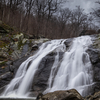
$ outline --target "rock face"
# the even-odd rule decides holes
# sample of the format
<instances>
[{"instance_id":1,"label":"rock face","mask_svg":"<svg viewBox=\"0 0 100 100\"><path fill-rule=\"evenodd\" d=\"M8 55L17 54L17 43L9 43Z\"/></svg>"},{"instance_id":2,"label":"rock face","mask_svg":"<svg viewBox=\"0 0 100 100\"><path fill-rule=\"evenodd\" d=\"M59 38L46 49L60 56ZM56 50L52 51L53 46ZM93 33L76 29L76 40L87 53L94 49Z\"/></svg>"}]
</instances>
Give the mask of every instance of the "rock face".
<instances>
[{"instance_id":1,"label":"rock face","mask_svg":"<svg viewBox=\"0 0 100 100\"><path fill-rule=\"evenodd\" d=\"M72 90L62 91L57 91L50 93L48 93L42 96L41 94L37 96L37 100L84 100L80 94L74 89L70 89Z\"/></svg>"},{"instance_id":2,"label":"rock face","mask_svg":"<svg viewBox=\"0 0 100 100\"><path fill-rule=\"evenodd\" d=\"M42 92L46 89L48 80L50 74L51 68L54 62L56 53L52 53L43 58L36 73L34 78L33 83L34 83L32 89L35 91ZM63 55L62 51L61 53L60 51L60 61L62 59Z\"/></svg>"},{"instance_id":3,"label":"rock face","mask_svg":"<svg viewBox=\"0 0 100 100\"><path fill-rule=\"evenodd\" d=\"M93 45L91 45L87 51L90 57L91 62L93 66L93 81L94 81L92 94L94 94L96 92L100 91L100 34L92 36L94 37L94 38L93 42L94 40Z\"/></svg>"}]
</instances>

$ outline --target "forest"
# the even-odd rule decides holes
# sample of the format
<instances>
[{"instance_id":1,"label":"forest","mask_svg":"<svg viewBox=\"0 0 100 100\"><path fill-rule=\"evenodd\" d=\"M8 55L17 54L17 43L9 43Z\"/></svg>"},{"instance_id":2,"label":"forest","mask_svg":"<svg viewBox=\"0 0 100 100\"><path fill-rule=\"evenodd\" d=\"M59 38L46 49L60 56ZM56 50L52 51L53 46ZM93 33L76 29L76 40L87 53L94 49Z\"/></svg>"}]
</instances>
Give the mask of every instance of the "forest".
<instances>
[{"instance_id":1,"label":"forest","mask_svg":"<svg viewBox=\"0 0 100 100\"><path fill-rule=\"evenodd\" d=\"M23 33L32 35L33 37L37 36L38 37L45 37L53 39L58 38L63 38L76 37L80 35L80 33L85 31L86 33L84 34L95 34L98 32L99 28L100 12L100 8L93 9L92 12L91 12L87 14L80 6L76 6L76 8L72 10L66 7L63 7L64 3L68 3L67 2L66 0L0 0L0 20L9 25L15 28L20 32L24 32ZM100 3L98 0L97 2L93 2L99 4L100 4ZM94 22L98 23L98 25L97 26Z\"/></svg>"}]
</instances>

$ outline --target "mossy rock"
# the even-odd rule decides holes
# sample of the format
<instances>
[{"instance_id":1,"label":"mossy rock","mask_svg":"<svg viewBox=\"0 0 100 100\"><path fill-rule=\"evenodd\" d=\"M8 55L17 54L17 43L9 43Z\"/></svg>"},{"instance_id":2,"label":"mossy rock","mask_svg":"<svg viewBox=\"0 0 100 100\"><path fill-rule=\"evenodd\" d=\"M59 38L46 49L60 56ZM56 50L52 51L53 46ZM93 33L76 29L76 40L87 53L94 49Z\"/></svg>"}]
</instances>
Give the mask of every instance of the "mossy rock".
<instances>
[{"instance_id":1,"label":"mossy rock","mask_svg":"<svg viewBox=\"0 0 100 100\"><path fill-rule=\"evenodd\" d=\"M99 33L94 43L93 44L94 48L96 48L100 49L100 35Z\"/></svg>"},{"instance_id":2,"label":"mossy rock","mask_svg":"<svg viewBox=\"0 0 100 100\"><path fill-rule=\"evenodd\" d=\"M0 42L0 48L6 47L7 45L5 42L1 41Z\"/></svg>"},{"instance_id":3,"label":"mossy rock","mask_svg":"<svg viewBox=\"0 0 100 100\"><path fill-rule=\"evenodd\" d=\"M19 41L18 42L18 51L21 47L22 46L23 46L22 40L21 40Z\"/></svg>"}]
</instances>

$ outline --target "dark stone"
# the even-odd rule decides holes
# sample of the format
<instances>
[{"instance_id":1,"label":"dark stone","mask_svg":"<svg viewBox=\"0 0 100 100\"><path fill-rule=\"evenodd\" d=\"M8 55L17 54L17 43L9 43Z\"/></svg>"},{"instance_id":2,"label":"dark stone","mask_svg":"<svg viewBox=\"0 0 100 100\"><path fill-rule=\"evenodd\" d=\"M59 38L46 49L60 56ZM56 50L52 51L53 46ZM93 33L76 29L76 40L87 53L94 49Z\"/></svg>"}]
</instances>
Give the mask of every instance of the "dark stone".
<instances>
[{"instance_id":1,"label":"dark stone","mask_svg":"<svg viewBox=\"0 0 100 100\"><path fill-rule=\"evenodd\" d=\"M12 67L14 70L14 76L15 74L17 71L17 70L22 63L23 62L30 56L25 56L17 60L13 61L13 63Z\"/></svg>"},{"instance_id":2,"label":"dark stone","mask_svg":"<svg viewBox=\"0 0 100 100\"><path fill-rule=\"evenodd\" d=\"M5 64L7 65L3 67L5 68L0 67L0 88L8 84L12 79L14 77L17 70L23 61L24 61L30 56L25 56L17 60L12 62L13 61L9 61Z\"/></svg>"},{"instance_id":3,"label":"dark stone","mask_svg":"<svg viewBox=\"0 0 100 100\"><path fill-rule=\"evenodd\" d=\"M43 94L41 93L39 93L36 99L36 100L40 100L43 96Z\"/></svg>"},{"instance_id":4,"label":"dark stone","mask_svg":"<svg viewBox=\"0 0 100 100\"><path fill-rule=\"evenodd\" d=\"M63 43L67 46L65 47L69 47L71 45L73 38L69 38L71 39L68 39Z\"/></svg>"},{"instance_id":5,"label":"dark stone","mask_svg":"<svg viewBox=\"0 0 100 100\"><path fill-rule=\"evenodd\" d=\"M35 91L44 91L45 90L47 86L47 82L50 74L51 69L55 59L56 53L50 53L50 54L43 58L36 73L33 81L34 85L33 83L32 89ZM60 54L60 61L62 59L63 55L62 51Z\"/></svg>"},{"instance_id":6,"label":"dark stone","mask_svg":"<svg viewBox=\"0 0 100 100\"><path fill-rule=\"evenodd\" d=\"M9 71L14 72L14 66L10 65L9 67Z\"/></svg>"},{"instance_id":7,"label":"dark stone","mask_svg":"<svg viewBox=\"0 0 100 100\"><path fill-rule=\"evenodd\" d=\"M100 91L100 82L96 82L93 86L93 90L94 89L92 94L93 94Z\"/></svg>"},{"instance_id":8,"label":"dark stone","mask_svg":"<svg viewBox=\"0 0 100 100\"><path fill-rule=\"evenodd\" d=\"M88 55L89 53L90 60L92 64L93 68L93 80L95 84L94 84L92 88L94 89L91 91L93 95L96 91L97 92L100 91L100 50L95 48L92 46L91 45L87 51ZM90 100L90 99L89 98L89 100Z\"/></svg>"},{"instance_id":9,"label":"dark stone","mask_svg":"<svg viewBox=\"0 0 100 100\"><path fill-rule=\"evenodd\" d=\"M100 82L100 68L96 67L94 69L94 81L96 82Z\"/></svg>"},{"instance_id":10,"label":"dark stone","mask_svg":"<svg viewBox=\"0 0 100 100\"><path fill-rule=\"evenodd\" d=\"M0 75L5 74L7 72L9 72L9 66L2 66L5 68L0 67Z\"/></svg>"},{"instance_id":11,"label":"dark stone","mask_svg":"<svg viewBox=\"0 0 100 100\"><path fill-rule=\"evenodd\" d=\"M13 74L10 72L8 72L0 76L0 87L2 87L6 85L10 82L13 77Z\"/></svg>"},{"instance_id":12,"label":"dark stone","mask_svg":"<svg viewBox=\"0 0 100 100\"><path fill-rule=\"evenodd\" d=\"M8 72L0 76L0 80L11 80L9 79L13 77L13 76L11 72Z\"/></svg>"},{"instance_id":13,"label":"dark stone","mask_svg":"<svg viewBox=\"0 0 100 100\"><path fill-rule=\"evenodd\" d=\"M23 47L21 55L21 57L25 56L28 52L29 48L29 45L27 44L26 43Z\"/></svg>"},{"instance_id":14,"label":"dark stone","mask_svg":"<svg viewBox=\"0 0 100 100\"><path fill-rule=\"evenodd\" d=\"M92 48L89 48L87 51L90 57L91 63L94 64L98 63L100 60L99 56L100 58L100 51L96 49Z\"/></svg>"},{"instance_id":15,"label":"dark stone","mask_svg":"<svg viewBox=\"0 0 100 100\"><path fill-rule=\"evenodd\" d=\"M38 45L36 43L34 46L33 44L31 51L36 50L38 49Z\"/></svg>"}]
</instances>

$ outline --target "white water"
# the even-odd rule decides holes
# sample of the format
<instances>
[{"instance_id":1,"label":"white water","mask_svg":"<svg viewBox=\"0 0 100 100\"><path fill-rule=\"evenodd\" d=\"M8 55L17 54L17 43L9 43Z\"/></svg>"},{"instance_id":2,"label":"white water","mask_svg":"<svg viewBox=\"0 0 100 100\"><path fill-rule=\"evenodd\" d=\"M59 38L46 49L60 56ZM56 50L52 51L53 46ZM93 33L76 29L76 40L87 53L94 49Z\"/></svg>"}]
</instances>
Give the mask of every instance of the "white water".
<instances>
[{"instance_id":1,"label":"white water","mask_svg":"<svg viewBox=\"0 0 100 100\"><path fill-rule=\"evenodd\" d=\"M38 68L39 64L41 61L43 57L44 57L55 50L56 51L62 52L65 48L64 41L66 40L62 40L62 39L60 40L53 40L42 44L42 46L40 46L40 48L38 52L34 55L26 60L26 61L22 63L17 72L14 79L12 80L5 90L3 94L3 96L14 97L22 97L26 95L27 97L27 93L28 93L32 83L32 81L34 77L34 75ZM31 65L29 67L28 69L28 65L30 62L31 60Z\"/></svg>"},{"instance_id":2,"label":"white water","mask_svg":"<svg viewBox=\"0 0 100 100\"><path fill-rule=\"evenodd\" d=\"M54 77L54 73L56 68L57 68L57 64L59 61L58 62L59 56L58 54L55 58L55 62L53 67L52 68L50 76L48 81L49 85L47 89L44 92L44 94L50 92L52 92L58 90L64 90L73 89L73 88L78 90L79 93L83 96L87 95L89 91L91 91L90 89L93 82L92 73L92 66L90 61L89 56L86 52L86 49L87 51L89 45L92 44L91 38L88 36L84 36L86 37L79 37L74 39L72 44L68 51L65 52L63 58L62 63L61 61L60 67L55 78ZM54 79L53 81L53 77Z\"/></svg>"},{"instance_id":3,"label":"white water","mask_svg":"<svg viewBox=\"0 0 100 100\"><path fill-rule=\"evenodd\" d=\"M42 44L42 46L40 46L39 50L36 54L29 58L24 62L22 63L17 72L14 79L12 80L5 90L3 94L3 96L18 97L22 97L26 95L27 97L27 94L29 91L32 84L32 81L40 63L43 57L44 57L53 51L58 53L57 54L55 57L55 60L51 70L50 76L48 80L48 88L43 92L46 93L51 92L57 90L65 90L74 88L76 89L83 95L88 92L89 88L93 82L92 77L92 66L89 59L89 55L86 53L86 49L87 51L89 45L92 44L91 38L88 36L84 36L86 37L79 37L74 39L72 44L68 50L66 52L66 48L64 42L67 40L53 40ZM59 52L65 52L63 57L62 61L59 61ZM31 63L28 69L28 64L31 62ZM58 70L58 68L59 64L60 66ZM55 77L55 75L56 71L57 73Z\"/></svg>"}]
</instances>

